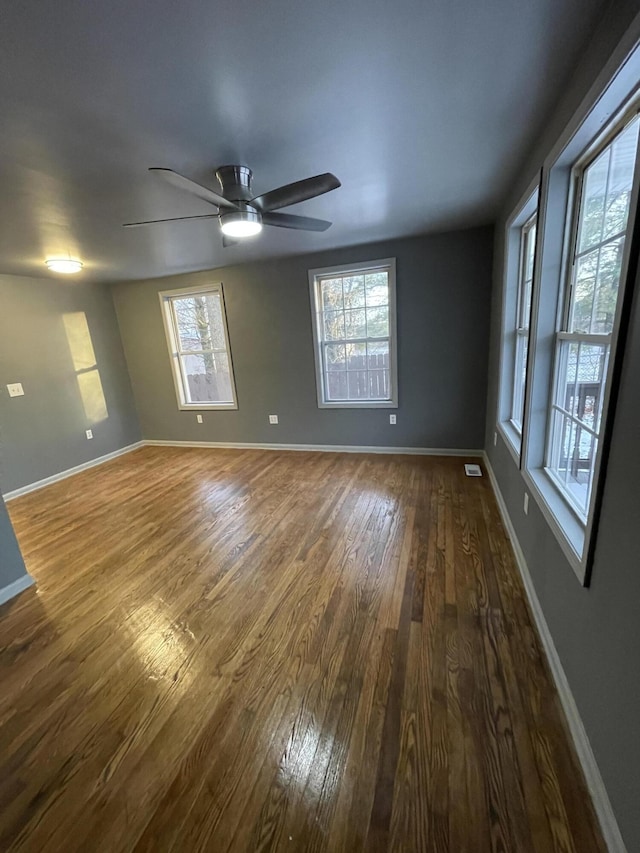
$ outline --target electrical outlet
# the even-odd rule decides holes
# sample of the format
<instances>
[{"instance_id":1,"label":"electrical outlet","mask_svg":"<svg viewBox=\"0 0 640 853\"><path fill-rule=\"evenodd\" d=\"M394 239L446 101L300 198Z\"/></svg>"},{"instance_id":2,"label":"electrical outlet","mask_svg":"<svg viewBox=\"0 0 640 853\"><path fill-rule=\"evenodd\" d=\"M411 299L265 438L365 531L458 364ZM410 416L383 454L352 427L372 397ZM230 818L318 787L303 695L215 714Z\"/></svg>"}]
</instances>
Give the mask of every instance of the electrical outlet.
<instances>
[{"instance_id":1,"label":"electrical outlet","mask_svg":"<svg viewBox=\"0 0 640 853\"><path fill-rule=\"evenodd\" d=\"M390 414L389 419L389 423L393 425L397 424L396 423L396 415L394 414Z\"/></svg>"},{"instance_id":2,"label":"electrical outlet","mask_svg":"<svg viewBox=\"0 0 640 853\"><path fill-rule=\"evenodd\" d=\"M274 424L278 424L278 415L273 414L269 414L269 423L273 425Z\"/></svg>"},{"instance_id":3,"label":"electrical outlet","mask_svg":"<svg viewBox=\"0 0 640 853\"><path fill-rule=\"evenodd\" d=\"M203 416L199 414L197 416L197 423L202 424L203 422Z\"/></svg>"},{"instance_id":4,"label":"electrical outlet","mask_svg":"<svg viewBox=\"0 0 640 853\"><path fill-rule=\"evenodd\" d=\"M87 440L89 440L93 439L93 433L91 429L87 429L86 432L86 436Z\"/></svg>"},{"instance_id":5,"label":"electrical outlet","mask_svg":"<svg viewBox=\"0 0 640 853\"><path fill-rule=\"evenodd\" d=\"M524 496L524 498L523 507L525 515L528 515L529 499L529 495L525 491Z\"/></svg>"},{"instance_id":6,"label":"electrical outlet","mask_svg":"<svg viewBox=\"0 0 640 853\"><path fill-rule=\"evenodd\" d=\"M12 383L7 385L8 392L10 397L24 396L24 392L23 387L21 383Z\"/></svg>"},{"instance_id":7,"label":"electrical outlet","mask_svg":"<svg viewBox=\"0 0 640 853\"><path fill-rule=\"evenodd\" d=\"M493 443L495 447L497 444L497 438L498 436L497 431L494 431Z\"/></svg>"}]
</instances>

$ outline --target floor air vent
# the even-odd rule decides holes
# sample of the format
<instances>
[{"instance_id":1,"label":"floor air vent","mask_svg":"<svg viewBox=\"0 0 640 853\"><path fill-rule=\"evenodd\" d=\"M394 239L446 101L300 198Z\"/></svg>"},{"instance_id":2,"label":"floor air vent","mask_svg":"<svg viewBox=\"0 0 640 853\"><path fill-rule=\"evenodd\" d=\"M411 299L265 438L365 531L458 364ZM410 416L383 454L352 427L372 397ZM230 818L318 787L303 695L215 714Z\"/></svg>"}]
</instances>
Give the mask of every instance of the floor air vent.
<instances>
[{"instance_id":1,"label":"floor air vent","mask_svg":"<svg viewBox=\"0 0 640 853\"><path fill-rule=\"evenodd\" d=\"M482 477L482 472L481 468L479 464L465 464L465 472L466 476L473 477Z\"/></svg>"}]
</instances>

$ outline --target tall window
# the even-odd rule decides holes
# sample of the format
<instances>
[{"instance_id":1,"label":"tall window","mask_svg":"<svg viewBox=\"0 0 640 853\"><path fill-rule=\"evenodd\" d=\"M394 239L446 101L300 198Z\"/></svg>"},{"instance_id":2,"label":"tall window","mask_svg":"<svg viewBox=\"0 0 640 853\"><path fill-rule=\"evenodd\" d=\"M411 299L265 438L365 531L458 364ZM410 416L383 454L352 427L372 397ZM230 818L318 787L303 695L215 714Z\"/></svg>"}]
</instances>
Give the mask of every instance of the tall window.
<instances>
[{"instance_id":1,"label":"tall window","mask_svg":"<svg viewBox=\"0 0 640 853\"><path fill-rule=\"evenodd\" d=\"M221 285L214 285L197 290L164 292L160 294L179 408L206 409L237 408L222 289Z\"/></svg>"},{"instance_id":2,"label":"tall window","mask_svg":"<svg viewBox=\"0 0 640 853\"><path fill-rule=\"evenodd\" d=\"M309 271L310 280L318 390L318 404L322 407L393 407L397 405L397 382L395 332L395 259L389 259L361 265Z\"/></svg>"},{"instance_id":3,"label":"tall window","mask_svg":"<svg viewBox=\"0 0 640 853\"><path fill-rule=\"evenodd\" d=\"M636 165L640 119L636 115L614 129L607 139L576 168L576 201L573 216L571 256L561 328L556 337L555 379L552 397L546 455L547 472L581 519L586 521L590 505L603 419L611 344L616 325L621 279L628 240L630 203L637 175Z\"/></svg>"},{"instance_id":4,"label":"tall window","mask_svg":"<svg viewBox=\"0 0 640 853\"><path fill-rule=\"evenodd\" d=\"M530 318L531 312L532 285L535 251L537 212L534 212L521 228L520 233L520 257L516 317L516 332L514 374L511 411L511 422L519 434L521 434L523 420Z\"/></svg>"},{"instance_id":5,"label":"tall window","mask_svg":"<svg viewBox=\"0 0 640 853\"><path fill-rule=\"evenodd\" d=\"M537 186L531 186L505 227L505 262L503 296L500 375L497 418L497 424L510 450L519 465L521 452L528 351L537 224L537 214L539 191Z\"/></svg>"}]
</instances>

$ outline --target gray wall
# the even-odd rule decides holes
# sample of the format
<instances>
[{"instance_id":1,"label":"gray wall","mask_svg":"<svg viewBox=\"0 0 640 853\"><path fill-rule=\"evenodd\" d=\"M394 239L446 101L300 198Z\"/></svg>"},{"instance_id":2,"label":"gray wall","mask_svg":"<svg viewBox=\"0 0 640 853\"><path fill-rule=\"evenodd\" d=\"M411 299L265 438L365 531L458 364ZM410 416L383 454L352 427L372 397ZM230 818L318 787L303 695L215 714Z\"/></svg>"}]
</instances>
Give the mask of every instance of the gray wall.
<instances>
[{"instance_id":1,"label":"gray wall","mask_svg":"<svg viewBox=\"0 0 640 853\"><path fill-rule=\"evenodd\" d=\"M83 283L54 277L42 279L0 275L0 484L4 493L70 468L139 440L140 433L109 286ZM25 397L10 398L5 385L21 381L25 391ZM93 429L94 439L89 442L84 435L87 428Z\"/></svg>"},{"instance_id":2,"label":"gray wall","mask_svg":"<svg viewBox=\"0 0 640 853\"><path fill-rule=\"evenodd\" d=\"M18 545L2 496L0 494L0 591L5 587L26 574L24 563Z\"/></svg>"},{"instance_id":3,"label":"gray wall","mask_svg":"<svg viewBox=\"0 0 640 853\"><path fill-rule=\"evenodd\" d=\"M366 245L322 253L223 268L209 272L112 285L114 299L144 437L150 439L457 448L481 448L483 443L486 393L486 370L492 254L492 228L477 229ZM389 409L347 410L319 409L317 403L308 277L308 269L385 258L397 258L399 401L396 426L389 426ZM157 292L222 280L239 405L238 411L204 412L204 423L198 426L195 413L178 410ZM268 425L269 413L279 414L279 426Z\"/></svg>"},{"instance_id":4,"label":"gray wall","mask_svg":"<svg viewBox=\"0 0 640 853\"><path fill-rule=\"evenodd\" d=\"M498 348L503 271L503 238L506 219L563 130L637 12L637 2L619 2L611 6L570 86L519 176L497 226L496 237L486 447L528 565L535 588L585 726L628 850L640 851L640 741L637 730L640 713L640 681L638 659L640 648L640 564L637 531L640 514L640 453L638 447L640 420L640 282L636 287L630 337L625 354L625 366L609 464L591 588L583 589L533 500L526 518L522 512L524 481L500 435L497 447L493 446L498 386Z\"/></svg>"}]
</instances>

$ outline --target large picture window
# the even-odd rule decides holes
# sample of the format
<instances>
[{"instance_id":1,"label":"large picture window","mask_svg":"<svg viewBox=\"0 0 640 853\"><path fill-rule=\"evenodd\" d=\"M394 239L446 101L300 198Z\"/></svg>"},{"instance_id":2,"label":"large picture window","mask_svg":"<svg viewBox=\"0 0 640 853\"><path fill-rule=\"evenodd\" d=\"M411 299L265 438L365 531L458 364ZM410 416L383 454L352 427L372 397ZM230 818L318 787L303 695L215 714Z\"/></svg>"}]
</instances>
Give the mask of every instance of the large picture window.
<instances>
[{"instance_id":1,"label":"large picture window","mask_svg":"<svg viewBox=\"0 0 640 853\"><path fill-rule=\"evenodd\" d=\"M397 403L396 335L395 328L395 259L389 259L361 265L309 271L310 280L318 390L318 404L322 407L395 407Z\"/></svg>"},{"instance_id":2,"label":"large picture window","mask_svg":"<svg viewBox=\"0 0 640 853\"><path fill-rule=\"evenodd\" d=\"M160 295L179 407L187 409L214 409L237 408L223 296L221 284L196 290L164 292Z\"/></svg>"},{"instance_id":3,"label":"large picture window","mask_svg":"<svg viewBox=\"0 0 640 853\"><path fill-rule=\"evenodd\" d=\"M586 522L590 508L605 409L610 356L617 320L622 277L628 245L629 213L634 186L638 178L637 162L640 119L636 113L612 129L607 139L578 164L575 171L575 198L570 255L561 327L556 336L555 379L551 402L546 454L546 469L555 484L582 521Z\"/></svg>"}]
</instances>

